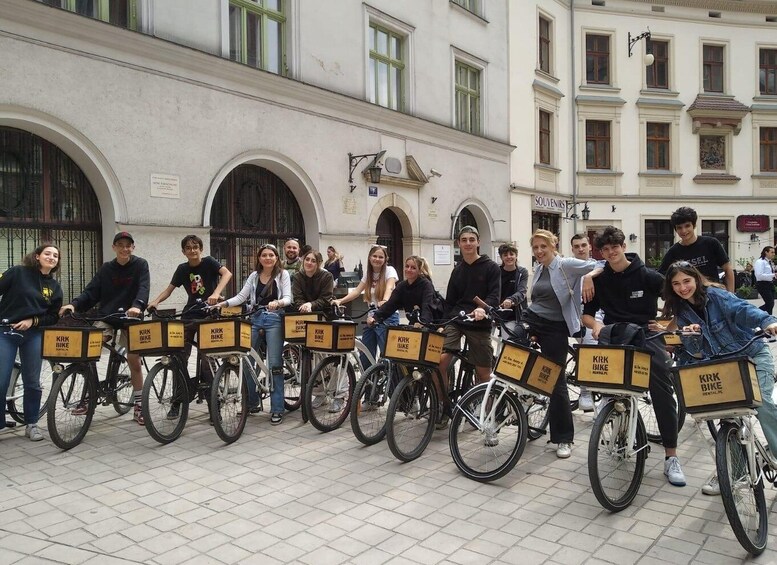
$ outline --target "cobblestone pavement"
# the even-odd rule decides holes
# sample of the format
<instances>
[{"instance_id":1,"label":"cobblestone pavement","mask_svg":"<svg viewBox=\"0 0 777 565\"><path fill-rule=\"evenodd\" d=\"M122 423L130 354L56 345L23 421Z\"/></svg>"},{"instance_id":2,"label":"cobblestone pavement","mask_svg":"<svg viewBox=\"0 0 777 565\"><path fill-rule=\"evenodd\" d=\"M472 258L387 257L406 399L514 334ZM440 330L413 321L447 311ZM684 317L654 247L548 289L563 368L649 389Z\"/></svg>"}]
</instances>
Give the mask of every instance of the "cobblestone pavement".
<instances>
[{"instance_id":1,"label":"cobblestone pavement","mask_svg":"<svg viewBox=\"0 0 777 565\"><path fill-rule=\"evenodd\" d=\"M75 564L152 563L161 565L218 563L307 563L311 564L452 563L558 564L597 563L639 564L738 563L748 558L732 535L719 497L702 496L700 489L714 467L706 446L689 419L681 433L680 452L688 482L685 488L671 487L662 474L662 451L653 446L642 487L634 505L619 514L610 514L597 503L589 485L586 460L591 414L575 413L576 442L571 459L561 460L539 440L530 443L516 469L493 484L482 484L463 478L451 461L446 432L437 432L425 454L413 463L401 464L392 457L385 443L362 448L347 426L325 435L302 423L298 412L289 415L281 426L271 428L267 413L251 417L241 440L225 447L208 424L204 405L194 405L184 435L171 445L159 445L127 416L116 416L110 407L101 407L83 444L63 453L48 441L32 443L24 439L22 430L0 434L0 564L61 563ZM777 541L770 535L769 548L756 562L777 563ZM767 489L768 508L774 507L774 489Z\"/></svg>"}]
</instances>

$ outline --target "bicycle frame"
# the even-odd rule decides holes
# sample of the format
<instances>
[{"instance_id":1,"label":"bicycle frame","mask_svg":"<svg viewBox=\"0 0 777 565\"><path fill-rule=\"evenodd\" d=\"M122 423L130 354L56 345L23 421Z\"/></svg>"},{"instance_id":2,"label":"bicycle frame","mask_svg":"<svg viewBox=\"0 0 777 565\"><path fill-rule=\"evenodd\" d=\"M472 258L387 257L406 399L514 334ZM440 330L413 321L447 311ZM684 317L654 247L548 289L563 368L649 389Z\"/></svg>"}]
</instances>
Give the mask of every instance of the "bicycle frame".
<instances>
[{"instance_id":1,"label":"bicycle frame","mask_svg":"<svg viewBox=\"0 0 777 565\"><path fill-rule=\"evenodd\" d=\"M615 411L622 415L626 412L625 407L621 403L620 408L618 404L628 400L630 407L630 413L627 441L626 446L627 452L620 454L627 460L633 458L641 451L645 449L649 449L649 443L646 442L645 445L637 449L632 448L635 442L636 438L639 417L638 402L642 393L637 393L629 394L624 391L618 391L618 394L607 402L615 403ZM599 392L606 395L607 390L591 389L594 392Z\"/></svg>"}]
</instances>

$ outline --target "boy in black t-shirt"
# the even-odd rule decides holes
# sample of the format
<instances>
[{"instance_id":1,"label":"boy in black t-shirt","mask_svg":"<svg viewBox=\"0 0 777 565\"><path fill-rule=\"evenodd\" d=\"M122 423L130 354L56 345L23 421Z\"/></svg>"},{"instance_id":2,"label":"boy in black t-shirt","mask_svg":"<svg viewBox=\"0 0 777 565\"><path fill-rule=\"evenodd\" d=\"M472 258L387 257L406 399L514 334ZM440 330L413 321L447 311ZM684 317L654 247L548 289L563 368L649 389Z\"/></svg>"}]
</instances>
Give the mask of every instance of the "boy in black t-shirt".
<instances>
[{"instance_id":1,"label":"boy in black t-shirt","mask_svg":"<svg viewBox=\"0 0 777 565\"><path fill-rule=\"evenodd\" d=\"M665 274L671 264L677 261L684 260L694 266L713 283L719 283L718 268L722 268L725 274L723 282L730 293L734 291L734 272L728 257L720 242L713 237L697 235L695 230L698 216L694 209L687 207L681 207L672 213L670 220L671 225L680 238L666 253L658 270L661 274Z\"/></svg>"},{"instance_id":2,"label":"boy in black t-shirt","mask_svg":"<svg viewBox=\"0 0 777 565\"><path fill-rule=\"evenodd\" d=\"M195 307L197 299L209 305L214 305L220 300L220 296L225 287L231 279L232 275L230 271L211 256L203 256L203 241L197 235L187 235L181 242L182 253L187 257L187 262L181 263L176 269L169 284L148 306L149 310L156 309L160 303L167 299L177 287L183 287L188 296L188 300L184 310L189 310L182 316L182 320L192 320L204 318L206 314L203 310ZM188 359L197 330L197 324L190 323L185 325L186 358ZM207 359L202 359L201 375L209 380L213 378Z\"/></svg>"}]
</instances>

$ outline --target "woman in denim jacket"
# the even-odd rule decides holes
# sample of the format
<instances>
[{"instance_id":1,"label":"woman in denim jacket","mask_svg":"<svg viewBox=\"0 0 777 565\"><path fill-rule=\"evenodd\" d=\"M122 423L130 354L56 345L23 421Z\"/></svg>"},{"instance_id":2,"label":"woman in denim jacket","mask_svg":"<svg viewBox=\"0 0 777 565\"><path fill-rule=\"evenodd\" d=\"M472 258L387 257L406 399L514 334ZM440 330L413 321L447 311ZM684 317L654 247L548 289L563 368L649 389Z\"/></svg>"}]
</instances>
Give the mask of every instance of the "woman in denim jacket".
<instances>
[{"instance_id":1,"label":"woman in denim jacket","mask_svg":"<svg viewBox=\"0 0 777 565\"><path fill-rule=\"evenodd\" d=\"M701 332L702 336L682 338L685 350L692 355L706 357L735 351L752 338L754 328L759 327L771 335L777 335L777 319L725 290L711 285L695 267L684 261L672 263L666 274L664 294L665 300L664 315L674 315L676 325L684 330ZM774 384L774 363L770 349L762 339L753 343L742 352L754 360L762 397L762 406L757 409L757 416L771 452L777 456L777 410L772 399ZM718 494L717 481L715 477L702 491L706 494ZM681 365L690 363L681 359Z\"/></svg>"}]
</instances>

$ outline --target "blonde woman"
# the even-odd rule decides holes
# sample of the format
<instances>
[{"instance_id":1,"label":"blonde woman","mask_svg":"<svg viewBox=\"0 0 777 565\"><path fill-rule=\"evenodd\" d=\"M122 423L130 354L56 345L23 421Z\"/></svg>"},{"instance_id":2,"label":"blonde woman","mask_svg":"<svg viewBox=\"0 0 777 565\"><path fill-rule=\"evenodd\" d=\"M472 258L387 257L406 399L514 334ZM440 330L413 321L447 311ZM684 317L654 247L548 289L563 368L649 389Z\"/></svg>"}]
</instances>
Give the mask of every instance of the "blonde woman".
<instances>
[{"instance_id":1,"label":"blonde woman","mask_svg":"<svg viewBox=\"0 0 777 565\"><path fill-rule=\"evenodd\" d=\"M344 297L332 302L338 306L353 301L364 292L364 300L369 306L368 322L376 310L387 302L393 291L398 280L397 271L387 263L389 259L385 247L376 244L370 249L366 270L359 284ZM368 325L363 331L361 340L373 356L376 356L378 344L383 348L385 343L386 333L386 326L382 325L372 326ZM386 325L397 325L399 321L399 315L395 312L385 319ZM362 366L365 370L369 366L368 359L362 354L361 358Z\"/></svg>"}]
</instances>

